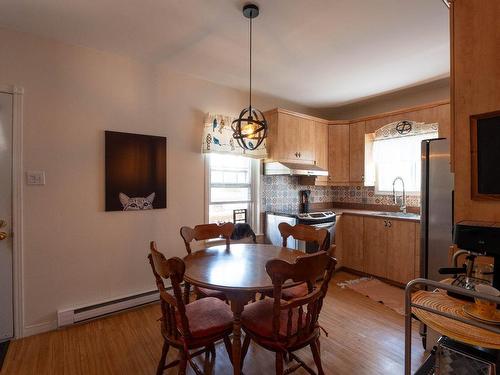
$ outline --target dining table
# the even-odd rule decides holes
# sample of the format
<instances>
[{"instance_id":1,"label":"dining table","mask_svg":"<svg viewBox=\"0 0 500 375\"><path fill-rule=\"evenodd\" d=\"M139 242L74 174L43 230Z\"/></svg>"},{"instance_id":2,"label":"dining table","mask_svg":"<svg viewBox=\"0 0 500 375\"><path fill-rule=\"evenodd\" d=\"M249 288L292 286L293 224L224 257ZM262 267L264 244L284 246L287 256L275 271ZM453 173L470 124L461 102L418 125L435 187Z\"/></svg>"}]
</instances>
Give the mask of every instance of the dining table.
<instances>
[{"instance_id":1,"label":"dining table","mask_svg":"<svg viewBox=\"0 0 500 375\"><path fill-rule=\"evenodd\" d=\"M269 260L277 258L293 263L299 257L305 255L304 252L283 247L265 244L251 244L238 243L234 244L208 247L189 254L184 259L186 267L184 278L186 283L196 286L224 292L230 304L233 316L232 364L235 375L241 374L242 363L241 352L241 315L246 304L255 298L256 293L270 291L274 288L271 279L267 273L265 266ZM293 281L289 281L289 285L293 285Z\"/></svg>"}]
</instances>

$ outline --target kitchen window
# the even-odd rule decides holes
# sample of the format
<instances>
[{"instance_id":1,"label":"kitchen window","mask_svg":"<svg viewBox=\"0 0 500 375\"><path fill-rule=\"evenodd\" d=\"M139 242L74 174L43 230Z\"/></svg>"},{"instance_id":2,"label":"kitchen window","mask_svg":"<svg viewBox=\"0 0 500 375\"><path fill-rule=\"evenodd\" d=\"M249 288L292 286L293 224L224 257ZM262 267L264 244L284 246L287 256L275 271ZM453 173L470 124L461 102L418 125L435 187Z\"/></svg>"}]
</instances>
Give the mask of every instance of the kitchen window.
<instances>
[{"instance_id":1,"label":"kitchen window","mask_svg":"<svg viewBox=\"0 0 500 375\"><path fill-rule=\"evenodd\" d=\"M206 156L207 170L206 176L207 184L207 194L208 200L207 209L208 223L212 223L233 222L233 211L243 209L247 210L247 221L257 233L258 221L258 197L260 166L260 162L252 158L222 154L213 153Z\"/></svg>"},{"instance_id":2,"label":"kitchen window","mask_svg":"<svg viewBox=\"0 0 500 375\"><path fill-rule=\"evenodd\" d=\"M438 131L429 133L409 135L400 137L371 140L367 139L369 153L371 160L364 165L371 170L367 173L367 185L375 186L376 193L385 193L392 192L393 182L396 177L402 177L405 184L406 192L419 194L421 186L421 140L438 138Z\"/></svg>"}]
</instances>

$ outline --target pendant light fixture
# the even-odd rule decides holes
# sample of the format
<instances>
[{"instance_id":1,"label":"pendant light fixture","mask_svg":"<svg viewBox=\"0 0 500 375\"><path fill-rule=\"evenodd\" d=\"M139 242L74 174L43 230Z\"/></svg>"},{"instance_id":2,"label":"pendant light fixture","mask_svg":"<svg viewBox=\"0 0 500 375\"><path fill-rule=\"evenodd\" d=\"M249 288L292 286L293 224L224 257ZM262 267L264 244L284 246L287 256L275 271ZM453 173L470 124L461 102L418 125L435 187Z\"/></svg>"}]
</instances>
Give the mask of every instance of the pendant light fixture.
<instances>
[{"instance_id":1,"label":"pendant light fixture","mask_svg":"<svg viewBox=\"0 0 500 375\"><path fill-rule=\"evenodd\" d=\"M233 137L243 149L254 150L259 147L267 136L268 126L267 122L261 111L252 106L252 20L259 15L259 8L254 4L248 4L243 7L243 15L249 19L250 31L250 75L249 106L243 109L237 119L232 122Z\"/></svg>"}]
</instances>

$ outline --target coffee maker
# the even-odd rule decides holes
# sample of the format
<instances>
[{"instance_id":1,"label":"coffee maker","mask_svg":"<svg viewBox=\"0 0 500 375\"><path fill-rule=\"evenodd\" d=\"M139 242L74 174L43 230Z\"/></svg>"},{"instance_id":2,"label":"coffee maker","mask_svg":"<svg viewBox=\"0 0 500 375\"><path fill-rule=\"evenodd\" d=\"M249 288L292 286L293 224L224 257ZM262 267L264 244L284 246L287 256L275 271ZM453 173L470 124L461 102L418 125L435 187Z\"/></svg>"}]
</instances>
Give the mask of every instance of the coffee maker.
<instances>
[{"instance_id":1,"label":"coffee maker","mask_svg":"<svg viewBox=\"0 0 500 375\"><path fill-rule=\"evenodd\" d=\"M454 242L459 249L467 250L473 254L479 254L489 256L494 258L493 278L492 286L500 290L500 223L494 223L471 221L463 221L456 224L454 230Z\"/></svg>"},{"instance_id":2,"label":"coffee maker","mask_svg":"<svg viewBox=\"0 0 500 375\"><path fill-rule=\"evenodd\" d=\"M308 213L309 211L309 202L311 191L312 190L302 190L298 193L300 193L300 213Z\"/></svg>"}]
</instances>

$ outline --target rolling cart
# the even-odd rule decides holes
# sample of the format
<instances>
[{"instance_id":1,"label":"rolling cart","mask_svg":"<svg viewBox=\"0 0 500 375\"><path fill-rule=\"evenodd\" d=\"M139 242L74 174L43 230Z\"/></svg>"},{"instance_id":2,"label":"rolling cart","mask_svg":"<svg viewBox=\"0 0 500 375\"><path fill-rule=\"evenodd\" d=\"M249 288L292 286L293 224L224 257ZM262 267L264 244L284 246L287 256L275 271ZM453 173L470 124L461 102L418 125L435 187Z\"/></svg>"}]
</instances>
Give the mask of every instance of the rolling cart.
<instances>
[{"instance_id":1,"label":"rolling cart","mask_svg":"<svg viewBox=\"0 0 500 375\"><path fill-rule=\"evenodd\" d=\"M469 302L448 296L447 292L471 298L479 298L500 304L500 298L482 294L444 283L423 279L415 279L407 284L405 295L405 375L411 375L412 318L418 320L443 336L438 343L437 350L433 352L419 369L414 373L420 375L445 374L478 374L493 375L500 374L499 358L500 348L500 326L483 323L468 317L463 310L463 306ZM461 372L464 366L472 366L465 372ZM457 373L452 369L456 366Z\"/></svg>"}]
</instances>

